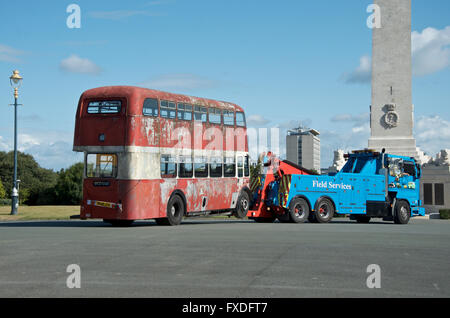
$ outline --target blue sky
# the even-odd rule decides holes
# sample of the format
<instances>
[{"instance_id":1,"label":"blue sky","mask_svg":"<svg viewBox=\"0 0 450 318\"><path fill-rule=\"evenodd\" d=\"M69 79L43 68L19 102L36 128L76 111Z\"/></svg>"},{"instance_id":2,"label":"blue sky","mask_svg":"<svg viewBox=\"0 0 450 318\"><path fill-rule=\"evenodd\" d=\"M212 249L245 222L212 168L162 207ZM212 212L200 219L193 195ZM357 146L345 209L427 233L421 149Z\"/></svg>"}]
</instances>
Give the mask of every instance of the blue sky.
<instances>
[{"instance_id":1,"label":"blue sky","mask_svg":"<svg viewBox=\"0 0 450 318\"><path fill-rule=\"evenodd\" d=\"M370 97L370 69L371 31L365 24L369 14L365 11L371 1L352 0L340 1L191 0L117 1L48 1L19 2L2 1L0 5L0 99L0 150L11 150L13 126L12 92L8 78L14 69L19 69L24 78L19 101L25 105L19 109L19 148L36 156L41 165L48 168L60 169L80 160L81 156L71 152L76 105L80 94L86 89L108 85L135 85L238 103L246 110L249 126L292 128L300 122L321 131L322 167L330 166L334 149L341 148L348 150L367 146ZM431 156L442 148L450 148L450 67L450 0L413 0L413 47L417 48L413 53L413 100L415 111L417 144ZM73 2L81 7L81 29L68 29L66 7ZM416 43L426 43L425 48Z\"/></svg>"}]
</instances>

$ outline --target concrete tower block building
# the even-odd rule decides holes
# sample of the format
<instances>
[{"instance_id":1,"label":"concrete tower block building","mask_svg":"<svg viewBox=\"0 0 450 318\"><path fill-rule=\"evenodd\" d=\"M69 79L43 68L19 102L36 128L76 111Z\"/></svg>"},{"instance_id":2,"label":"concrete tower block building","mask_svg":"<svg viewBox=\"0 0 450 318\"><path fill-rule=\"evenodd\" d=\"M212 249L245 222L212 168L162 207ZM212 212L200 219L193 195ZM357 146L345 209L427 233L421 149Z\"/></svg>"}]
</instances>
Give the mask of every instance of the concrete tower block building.
<instances>
[{"instance_id":1,"label":"concrete tower block building","mask_svg":"<svg viewBox=\"0 0 450 318\"><path fill-rule=\"evenodd\" d=\"M381 14L381 28L373 28L372 65L372 97L370 117L371 135L368 144L368 148L379 150L386 148L387 153L418 157L413 131L412 78L411 35L411 0L374 0L374 4L379 6Z\"/></svg>"}]
</instances>

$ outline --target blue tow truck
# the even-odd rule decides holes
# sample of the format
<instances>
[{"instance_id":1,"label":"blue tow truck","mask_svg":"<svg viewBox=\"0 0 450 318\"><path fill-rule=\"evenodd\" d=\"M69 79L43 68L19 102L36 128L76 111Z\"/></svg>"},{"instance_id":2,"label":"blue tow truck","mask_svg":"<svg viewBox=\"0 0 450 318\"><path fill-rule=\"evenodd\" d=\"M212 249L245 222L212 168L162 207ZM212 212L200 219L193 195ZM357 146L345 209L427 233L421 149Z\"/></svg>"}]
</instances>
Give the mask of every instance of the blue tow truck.
<instances>
[{"instance_id":1,"label":"blue tow truck","mask_svg":"<svg viewBox=\"0 0 450 318\"><path fill-rule=\"evenodd\" d=\"M381 153L365 149L344 155L347 160L345 165L339 172L326 175L316 175L284 174L282 170L276 172L279 174L266 190L265 204L278 215L272 215L272 218L277 218L282 222L302 223L308 220L315 223L327 223L337 214L350 215L350 219L355 220L360 223L367 223L373 218L382 218L386 221L393 221L397 224L407 224L412 216L425 215L425 209L421 207L420 192L420 185L421 167L412 157L398 156L385 153L384 148Z\"/></svg>"}]
</instances>

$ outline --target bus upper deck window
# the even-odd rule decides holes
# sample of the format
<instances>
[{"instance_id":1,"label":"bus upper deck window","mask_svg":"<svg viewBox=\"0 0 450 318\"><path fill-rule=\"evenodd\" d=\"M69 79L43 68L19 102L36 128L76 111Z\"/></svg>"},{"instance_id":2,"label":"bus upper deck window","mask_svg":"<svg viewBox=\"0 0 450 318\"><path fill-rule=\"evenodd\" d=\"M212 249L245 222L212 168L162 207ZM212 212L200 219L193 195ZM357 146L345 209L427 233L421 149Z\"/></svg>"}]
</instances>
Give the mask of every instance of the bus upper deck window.
<instances>
[{"instance_id":1,"label":"bus upper deck window","mask_svg":"<svg viewBox=\"0 0 450 318\"><path fill-rule=\"evenodd\" d=\"M157 99L152 98L148 98L146 99L145 99L143 107L143 115L148 116L158 117L158 103Z\"/></svg>"},{"instance_id":2,"label":"bus upper deck window","mask_svg":"<svg viewBox=\"0 0 450 318\"><path fill-rule=\"evenodd\" d=\"M160 105L160 109L161 117L166 118L174 119L176 116L176 106L174 102L167 101L161 100Z\"/></svg>"},{"instance_id":3,"label":"bus upper deck window","mask_svg":"<svg viewBox=\"0 0 450 318\"><path fill-rule=\"evenodd\" d=\"M236 112L236 125L241 127L245 127L246 126L245 117L244 113L242 112Z\"/></svg>"},{"instance_id":4,"label":"bus upper deck window","mask_svg":"<svg viewBox=\"0 0 450 318\"><path fill-rule=\"evenodd\" d=\"M178 119L181 120L191 121L192 119L192 106L188 104L178 103L177 109Z\"/></svg>"},{"instance_id":5,"label":"bus upper deck window","mask_svg":"<svg viewBox=\"0 0 450 318\"><path fill-rule=\"evenodd\" d=\"M209 122L215 124L221 124L221 110L216 108L209 108Z\"/></svg>"},{"instance_id":6,"label":"bus upper deck window","mask_svg":"<svg viewBox=\"0 0 450 318\"><path fill-rule=\"evenodd\" d=\"M223 121L224 125L233 126L234 126L234 113L233 111L225 110L223 112Z\"/></svg>"},{"instance_id":7,"label":"bus upper deck window","mask_svg":"<svg viewBox=\"0 0 450 318\"><path fill-rule=\"evenodd\" d=\"M194 109L194 120L196 121L207 122L207 108L205 107L199 106L195 106Z\"/></svg>"},{"instance_id":8,"label":"bus upper deck window","mask_svg":"<svg viewBox=\"0 0 450 318\"><path fill-rule=\"evenodd\" d=\"M117 176L117 155L113 154L88 154L86 158L86 178L113 178Z\"/></svg>"},{"instance_id":9,"label":"bus upper deck window","mask_svg":"<svg viewBox=\"0 0 450 318\"><path fill-rule=\"evenodd\" d=\"M112 114L119 113L121 109L121 101L92 101L94 102L89 102L87 109L87 113L90 114Z\"/></svg>"}]
</instances>

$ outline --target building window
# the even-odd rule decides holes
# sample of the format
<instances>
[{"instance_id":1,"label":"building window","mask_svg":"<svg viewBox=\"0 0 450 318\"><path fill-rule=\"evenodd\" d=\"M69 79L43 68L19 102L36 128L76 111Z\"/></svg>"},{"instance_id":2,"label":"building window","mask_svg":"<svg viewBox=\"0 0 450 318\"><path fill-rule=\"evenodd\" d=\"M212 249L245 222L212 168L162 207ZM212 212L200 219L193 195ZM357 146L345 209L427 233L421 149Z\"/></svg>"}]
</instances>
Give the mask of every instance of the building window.
<instances>
[{"instance_id":1,"label":"building window","mask_svg":"<svg viewBox=\"0 0 450 318\"><path fill-rule=\"evenodd\" d=\"M444 199L444 184L440 183L436 183L435 185L434 183L435 189L435 205L443 205L445 204Z\"/></svg>"},{"instance_id":2,"label":"building window","mask_svg":"<svg viewBox=\"0 0 450 318\"><path fill-rule=\"evenodd\" d=\"M426 183L424 185L423 183L424 197L424 204L427 205L431 205L433 204L432 199L433 198L432 189L433 189L432 184Z\"/></svg>"},{"instance_id":3,"label":"building window","mask_svg":"<svg viewBox=\"0 0 450 318\"><path fill-rule=\"evenodd\" d=\"M148 98L146 99L145 99L143 107L143 115L148 116L158 117L158 103L157 99L152 98Z\"/></svg>"}]
</instances>

